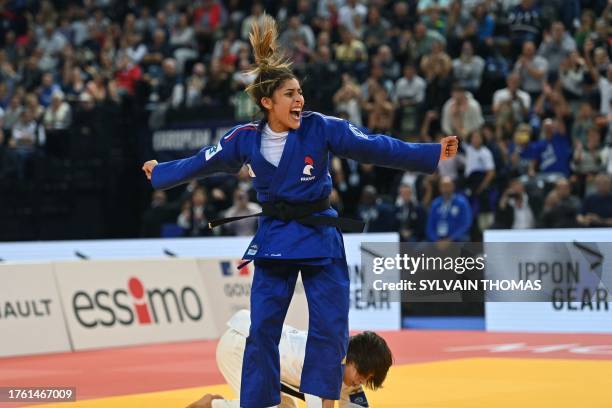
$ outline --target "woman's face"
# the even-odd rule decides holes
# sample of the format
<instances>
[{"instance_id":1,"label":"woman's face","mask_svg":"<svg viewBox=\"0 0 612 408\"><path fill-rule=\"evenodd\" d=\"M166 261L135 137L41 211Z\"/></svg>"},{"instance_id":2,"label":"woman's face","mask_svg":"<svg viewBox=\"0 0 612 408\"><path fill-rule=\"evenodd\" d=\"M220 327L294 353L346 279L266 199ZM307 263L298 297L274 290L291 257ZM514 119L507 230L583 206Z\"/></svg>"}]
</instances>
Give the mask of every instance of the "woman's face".
<instances>
[{"instance_id":1,"label":"woman's face","mask_svg":"<svg viewBox=\"0 0 612 408\"><path fill-rule=\"evenodd\" d=\"M304 99L300 85L297 79L292 78L284 81L279 88L276 89L271 98L265 97L261 99L262 104L268 111L268 122L273 131L282 132L299 128L301 121L301 115L304 103Z\"/></svg>"}]
</instances>

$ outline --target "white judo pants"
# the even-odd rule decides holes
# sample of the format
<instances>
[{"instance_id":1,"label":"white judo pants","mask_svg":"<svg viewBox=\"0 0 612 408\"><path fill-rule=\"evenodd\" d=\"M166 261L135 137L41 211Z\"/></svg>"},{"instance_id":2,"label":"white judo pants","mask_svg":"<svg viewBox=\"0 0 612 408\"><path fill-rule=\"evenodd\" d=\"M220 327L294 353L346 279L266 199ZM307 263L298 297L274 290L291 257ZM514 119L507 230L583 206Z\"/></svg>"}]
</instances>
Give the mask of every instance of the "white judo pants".
<instances>
[{"instance_id":1,"label":"white judo pants","mask_svg":"<svg viewBox=\"0 0 612 408\"><path fill-rule=\"evenodd\" d=\"M246 339L244 335L231 328L222 335L218 343L216 351L216 361L219 369L228 384L232 389L236 396L240 396L240 388L242 368L243 356L245 348ZM297 408L298 406L294 398L285 394L281 394L281 404L277 407L282 408Z\"/></svg>"}]
</instances>

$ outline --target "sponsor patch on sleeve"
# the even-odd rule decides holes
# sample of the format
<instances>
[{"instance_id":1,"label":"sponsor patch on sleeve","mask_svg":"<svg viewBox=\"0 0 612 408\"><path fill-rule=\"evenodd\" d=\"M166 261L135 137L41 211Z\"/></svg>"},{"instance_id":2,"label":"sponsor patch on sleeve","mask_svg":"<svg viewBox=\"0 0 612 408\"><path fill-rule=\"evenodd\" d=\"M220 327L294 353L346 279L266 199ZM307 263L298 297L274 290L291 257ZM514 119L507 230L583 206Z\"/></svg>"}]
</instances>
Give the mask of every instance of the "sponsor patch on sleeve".
<instances>
[{"instance_id":1,"label":"sponsor patch on sleeve","mask_svg":"<svg viewBox=\"0 0 612 408\"><path fill-rule=\"evenodd\" d=\"M205 152L205 157L206 161L210 160L212 157L222 150L222 146L220 140L219 142L216 146L212 146L208 148Z\"/></svg>"}]
</instances>

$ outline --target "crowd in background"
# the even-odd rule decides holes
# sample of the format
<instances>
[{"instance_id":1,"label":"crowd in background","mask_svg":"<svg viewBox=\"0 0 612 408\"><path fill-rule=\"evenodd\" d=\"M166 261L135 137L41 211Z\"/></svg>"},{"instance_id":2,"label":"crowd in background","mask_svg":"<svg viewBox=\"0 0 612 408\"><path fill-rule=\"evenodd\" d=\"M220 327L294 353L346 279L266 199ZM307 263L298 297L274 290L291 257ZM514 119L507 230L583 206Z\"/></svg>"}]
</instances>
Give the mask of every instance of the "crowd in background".
<instances>
[{"instance_id":1,"label":"crowd in background","mask_svg":"<svg viewBox=\"0 0 612 408\"><path fill-rule=\"evenodd\" d=\"M382 133L411 142L431 142L451 133L460 137L462 150L456 159L443 162L434 176L408 173L365 165L337 157L332 160L332 204L342 215L364 219L367 232L398 231L404 241L479 240L486 228L587 227L612 226L612 129L611 2L606 0L309 0L255 1L239 0L155 1L71 0L55 1L0 0L0 177L28 180L28 161L45 159L38 154L60 131L83 125L88 113L103 106L126 110L140 105L149 111L148 127L154 128L179 120L231 118L239 122L250 121L258 111L243 89L254 78L246 72L253 62L248 39L249 27L266 12L277 18L281 41L304 90L306 109L345 118L372 133ZM142 218L142 236L250 235L256 228L256 219L247 219L214 232L205 227L209 219L250 214L259 212L247 168L236 177L217 177L190 184L173 193L155 192Z\"/></svg>"}]
</instances>

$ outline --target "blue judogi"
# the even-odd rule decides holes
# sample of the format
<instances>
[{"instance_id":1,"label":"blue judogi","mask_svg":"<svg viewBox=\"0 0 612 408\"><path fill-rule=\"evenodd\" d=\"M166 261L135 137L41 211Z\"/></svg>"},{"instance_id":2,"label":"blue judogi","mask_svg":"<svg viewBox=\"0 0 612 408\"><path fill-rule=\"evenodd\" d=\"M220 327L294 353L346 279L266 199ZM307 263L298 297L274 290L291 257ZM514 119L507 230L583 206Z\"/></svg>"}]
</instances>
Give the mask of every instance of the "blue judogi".
<instances>
[{"instance_id":1,"label":"blue judogi","mask_svg":"<svg viewBox=\"0 0 612 408\"><path fill-rule=\"evenodd\" d=\"M330 226L306 226L294 221L283 221L275 218L262 216L256 233L243 258L254 259L256 265L251 295L251 326L245 352L241 392L241 406L245 408L269 407L280 403L280 386L278 344L284 319L292 296L297 274L301 270L309 306L309 334L301 385L302 392L330 399L338 399L342 380L341 360L345 357L348 340L349 279L341 233L337 228ZM440 144L410 144L382 135L366 135L347 121L313 112L303 112L299 129L290 130L278 167L268 162L261 153L261 133L265 122L237 126L224 135L216 146L206 147L191 158L158 164L153 170L152 183L155 189L169 188L195 178L219 172L237 173L243 165L247 165L260 202L285 201L292 203L312 202L329 196L333 187L329 169L332 154L371 164L413 171L432 172L436 169L440 154ZM317 214L337 216L337 212L330 208Z\"/></svg>"}]
</instances>

